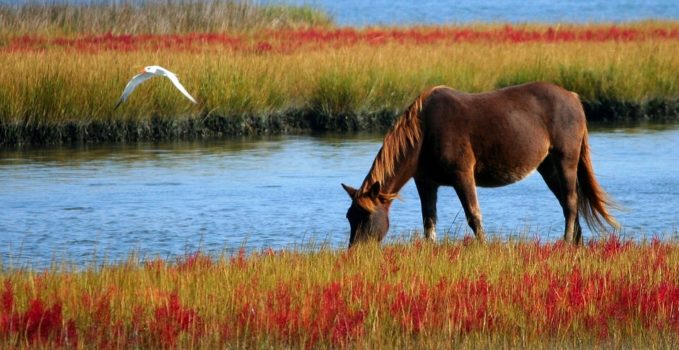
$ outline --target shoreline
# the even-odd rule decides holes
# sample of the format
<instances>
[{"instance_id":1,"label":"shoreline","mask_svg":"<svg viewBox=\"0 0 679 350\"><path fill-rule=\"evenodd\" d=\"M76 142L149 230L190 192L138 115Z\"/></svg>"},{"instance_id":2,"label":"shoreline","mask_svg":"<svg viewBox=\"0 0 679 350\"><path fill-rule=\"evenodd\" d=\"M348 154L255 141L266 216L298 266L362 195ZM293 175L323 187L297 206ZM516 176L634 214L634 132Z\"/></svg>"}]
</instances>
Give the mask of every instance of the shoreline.
<instances>
[{"instance_id":1,"label":"shoreline","mask_svg":"<svg viewBox=\"0 0 679 350\"><path fill-rule=\"evenodd\" d=\"M31 124L23 123L0 123L0 147L35 146L104 142L119 143L150 141L190 140L217 137L294 134L320 132L385 132L402 113L388 108L375 111L362 111L330 114L306 108L259 114L222 115L205 113L197 117L173 117L155 116L138 120L76 121ZM642 102L611 100L592 102L582 101L589 122L603 123L638 122L664 122L679 121L679 98L653 98Z\"/></svg>"}]
</instances>

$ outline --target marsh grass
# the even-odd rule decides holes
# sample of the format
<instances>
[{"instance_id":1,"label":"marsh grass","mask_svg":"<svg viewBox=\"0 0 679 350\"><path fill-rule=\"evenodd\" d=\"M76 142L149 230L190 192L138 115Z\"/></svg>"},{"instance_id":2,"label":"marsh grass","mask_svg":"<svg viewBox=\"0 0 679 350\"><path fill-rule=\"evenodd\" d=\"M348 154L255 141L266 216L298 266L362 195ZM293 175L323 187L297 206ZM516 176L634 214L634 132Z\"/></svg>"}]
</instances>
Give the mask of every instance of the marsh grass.
<instances>
[{"instance_id":1,"label":"marsh grass","mask_svg":"<svg viewBox=\"0 0 679 350\"><path fill-rule=\"evenodd\" d=\"M194 137L228 134L284 132L288 130L352 130L388 126L421 90L443 83L461 91L480 92L537 80L553 82L579 94L591 120L639 120L677 118L679 110L679 41L671 39L556 42L462 42L453 44L399 43L374 44L361 42L347 46L320 45L316 36L291 51L260 51L246 48L251 44L258 48L263 38L244 35L245 49L237 49L206 43L187 49L176 49L171 46L129 51L105 48L92 52L61 46L1 52L0 64L7 69L0 71L0 134L6 135L0 144L43 143L104 140L115 141L161 138ZM176 72L182 82L198 101L197 105L190 104L166 79L155 78L145 83L116 111L112 108L129 78L142 67L155 63Z\"/></svg>"},{"instance_id":2,"label":"marsh grass","mask_svg":"<svg viewBox=\"0 0 679 350\"><path fill-rule=\"evenodd\" d=\"M611 237L576 248L564 244L517 240L493 240L484 246L467 237L432 244L419 240L383 245L368 244L349 251L317 247L311 250L272 250L211 257L199 252L174 259L141 259L136 255L121 263L105 263L83 269L56 264L46 271L4 268L0 273L0 342L3 347L132 347L227 348L256 347L370 348L511 347L549 348L558 347L635 347L670 348L676 346L679 333L679 249L676 242L649 241L633 242Z\"/></svg>"},{"instance_id":3,"label":"marsh grass","mask_svg":"<svg viewBox=\"0 0 679 350\"><path fill-rule=\"evenodd\" d=\"M652 97L679 97L679 54L679 42L645 42L641 43L573 43L551 44L465 44L441 47L415 47L392 45L381 47L359 46L347 49L264 55L239 52L103 52L95 54L75 54L67 50L55 49L40 53L18 52L0 55L3 66L9 68L0 73L0 83L4 88L1 97L9 102L0 118L4 121L80 119L136 118L159 114L178 117L212 110L225 114L252 113L307 108L329 114L386 108L400 110L425 87L444 84L463 91L478 92L536 80L552 81L578 93L586 103L607 100L642 102ZM127 80L142 67L152 63L162 65L178 73L181 81L200 101L194 108L181 98L168 81L155 79L140 86L120 110L114 112L112 108Z\"/></svg>"},{"instance_id":4,"label":"marsh grass","mask_svg":"<svg viewBox=\"0 0 679 350\"><path fill-rule=\"evenodd\" d=\"M275 5L260 5L257 1L247 0L153 0L149 1L127 0L92 0L88 1L62 1L58 2L42 1L31 1L18 4L10 4L4 3L0 5L0 34L22 35L27 34L42 34L51 36L102 33L125 34L167 34L203 32L249 31L267 28L272 29L332 25L332 19L324 13L309 6Z\"/></svg>"}]
</instances>

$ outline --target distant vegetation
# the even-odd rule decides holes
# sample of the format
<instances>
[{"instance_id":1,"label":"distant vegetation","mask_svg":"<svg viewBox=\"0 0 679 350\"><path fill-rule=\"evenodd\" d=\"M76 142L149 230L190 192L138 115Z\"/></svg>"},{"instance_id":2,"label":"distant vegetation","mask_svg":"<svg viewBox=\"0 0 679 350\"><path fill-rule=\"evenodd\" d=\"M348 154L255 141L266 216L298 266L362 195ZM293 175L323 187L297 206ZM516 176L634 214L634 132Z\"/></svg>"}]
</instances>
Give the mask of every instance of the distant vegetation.
<instances>
[{"instance_id":1,"label":"distant vegetation","mask_svg":"<svg viewBox=\"0 0 679 350\"><path fill-rule=\"evenodd\" d=\"M0 4L0 34L19 34L65 35L106 33L121 34L170 34L196 32L210 32L243 31L267 28L291 28L315 26L326 26L332 24L332 19L325 13L308 6L276 5L260 5L257 1L249 0L152 0L148 1L130 0L106 0L40 2L30 1L19 4Z\"/></svg>"},{"instance_id":2,"label":"distant vegetation","mask_svg":"<svg viewBox=\"0 0 679 350\"><path fill-rule=\"evenodd\" d=\"M566 244L517 241L492 241L483 247L470 237L435 244L419 241L381 246L370 244L352 250L274 251L269 249L250 255L242 253L215 259L199 253L174 260L131 258L127 263L101 263L79 271L58 264L46 271L3 269L0 273L0 347L13 348L391 348L676 348L679 337L679 247L676 242L629 242L612 237L577 248Z\"/></svg>"},{"instance_id":3,"label":"distant vegetation","mask_svg":"<svg viewBox=\"0 0 679 350\"><path fill-rule=\"evenodd\" d=\"M424 89L441 83L463 91L480 92L536 80L552 81L580 94L590 120L677 120L679 110L679 22L643 22L620 25L521 25L483 24L467 26L384 28L336 28L324 13L305 7L259 5L253 2L172 0L145 2L114 2L59 5L1 5L0 15L0 87L0 145L59 143L77 141L125 141L191 138L221 135L284 133L313 130L382 130L389 126L407 104ZM118 111L112 109L127 81L144 66L158 64L176 73L199 104L191 106L166 80L154 79L143 84Z\"/></svg>"}]
</instances>

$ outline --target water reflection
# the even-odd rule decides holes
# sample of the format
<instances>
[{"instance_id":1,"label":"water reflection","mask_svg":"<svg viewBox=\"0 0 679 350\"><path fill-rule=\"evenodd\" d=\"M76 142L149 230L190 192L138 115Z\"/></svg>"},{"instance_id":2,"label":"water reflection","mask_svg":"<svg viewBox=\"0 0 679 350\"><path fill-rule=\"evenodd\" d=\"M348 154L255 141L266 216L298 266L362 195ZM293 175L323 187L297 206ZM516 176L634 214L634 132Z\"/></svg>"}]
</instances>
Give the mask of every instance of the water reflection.
<instances>
[{"instance_id":1,"label":"water reflection","mask_svg":"<svg viewBox=\"0 0 679 350\"><path fill-rule=\"evenodd\" d=\"M4 263L47 266L54 257L83 263L106 257L113 260L124 259L134 249L146 256L170 257L200 248L211 252L232 251L244 246L249 249L279 248L302 244L311 240L343 248L347 243L348 225L344 216L349 202L339 182L357 185L363 180L381 143L381 135L326 135L318 136L291 136L127 145L101 145L0 151L0 253ZM610 128L592 125L591 140L595 170L602 186L628 210L616 214L625 228L623 234L639 238L658 234L667 237L678 233L679 179L674 172L679 160L679 124L636 127L620 125ZM479 189L479 197L487 229L502 236L521 235L548 240L560 239L563 223L560 207L539 176L532 176L517 184L497 189ZM421 227L419 200L412 181L402 191L403 200L395 202L392 213L390 238L407 235ZM439 196L439 232L459 236L469 232L453 189L443 187ZM586 240L593 236L585 232Z\"/></svg>"},{"instance_id":2,"label":"water reflection","mask_svg":"<svg viewBox=\"0 0 679 350\"><path fill-rule=\"evenodd\" d=\"M272 152L280 150L282 146L279 141L283 140L283 136L273 136L269 137L249 137L192 141L182 141L159 143L109 144L89 144L56 146L47 148L43 147L19 147L12 149L0 149L0 158L4 165L13 164L21 165L30 162L41 163L51 166L71 166L94 161L120 161L127 162L157 160L168 158L172 159L179 157L202 156L216 154L250 152L254 154L259 154L261 150ZM162 157L169 154L171 157Z\"/></svg>"}]
</instances>

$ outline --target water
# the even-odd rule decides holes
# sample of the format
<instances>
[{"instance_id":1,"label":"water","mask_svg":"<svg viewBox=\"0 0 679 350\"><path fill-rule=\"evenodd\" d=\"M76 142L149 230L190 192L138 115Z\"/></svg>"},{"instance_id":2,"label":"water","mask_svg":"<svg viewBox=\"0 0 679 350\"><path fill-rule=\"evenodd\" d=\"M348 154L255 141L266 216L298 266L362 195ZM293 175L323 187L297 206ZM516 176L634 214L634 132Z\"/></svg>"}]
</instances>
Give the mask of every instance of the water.
<instances>
[{"instance_id":1,"label":"water","mask_svg":"<svg viewBox=\"0 0 679 350\"><path fill-rule=\"evenodd\" d=\"M334 17L337 24L345 26L427 24L435 25L456 23L487 22L509 22L513 23L536 22L546 23L563 22L612 22L633 21L651 18L658 19L679 19L679 3L675 0L649 0L643 1L621 0L612 1L598 0L577 0L559 1L539 0L529 1L507 0L465 0L444 2L432 0L409 1L379 0L366 1L358 0L288 0L283 3L306 4L323 9ZM282 2L277 0L265 1L266 2Z\"/></svg>"},{"instance_id":2,"label":"water","mask_svg":"<svg viewBox=\"0 0 679 350\"><path fill-rule=\"evenodd\" d=\"M121 260L135 250L147 257L172 257L199 249L214 253L235 251L242 246L250 250L298 246L313 241L344 248L348 241L348 224L344 216L350 201L339 184L343 182L356 186L363 180L381 143L381 135L327 135L236 139L201 142L123 145L99 145L82 148L62 147L0 152L0 254L4 264L45 267L53 260L86 264L95 259ZM627 211L615 213L624 227L623 234L635 238L676 236L679 225L679 177L675 174L679 161L679 125L656 128L624 128L595 130L590 135L596 174L603 186ZM518 234L547 241L561 239L563 223L560 207L537 174L504 188L478 190L487 230L502 237ZM419 200L412 180L402 191L403 201L396 201L392 208L390 238L407 236L416 230L421 231ZM442 188L439 197L439 233L458 237L469 233L459 202L451 188ZM586 240L594 236L585 231Z\"/></svg>"}]
</instances>

